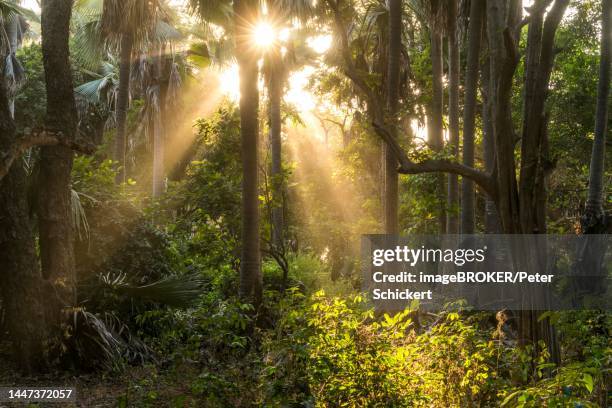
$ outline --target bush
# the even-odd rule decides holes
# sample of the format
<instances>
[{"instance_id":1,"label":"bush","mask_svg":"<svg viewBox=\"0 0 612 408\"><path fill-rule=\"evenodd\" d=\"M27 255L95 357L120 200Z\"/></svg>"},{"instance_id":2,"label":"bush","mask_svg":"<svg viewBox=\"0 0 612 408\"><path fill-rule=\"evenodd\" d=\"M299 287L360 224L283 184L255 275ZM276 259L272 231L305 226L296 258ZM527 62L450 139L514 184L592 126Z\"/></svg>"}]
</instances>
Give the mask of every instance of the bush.
<instances>
[{"instance_id":1,"label":"bush","mask_svg":"<svg viewBox=\"0 0 612 408\"><path fill-rule=\"evenodd\" d=\"M555 370L548 362L545 354L540 353L534 377L528 376L526 385L511 380L513 372L530 372L532 355L529 349L521 349L502 339L489 329L484 314L445 312L434 315L408 310L392 315L376 316L361 296L330 297L319 291L307 300L294 288L279 305L281 315L274 331L267 334L263 343L263 366L260 382L265 406L302 405L324 407L431 407L506 406L593 406L593 390L602 386L601 366L576 363ZM553 378L545 378L544 373L553 368Z\"/></svg>"}]
</instances>

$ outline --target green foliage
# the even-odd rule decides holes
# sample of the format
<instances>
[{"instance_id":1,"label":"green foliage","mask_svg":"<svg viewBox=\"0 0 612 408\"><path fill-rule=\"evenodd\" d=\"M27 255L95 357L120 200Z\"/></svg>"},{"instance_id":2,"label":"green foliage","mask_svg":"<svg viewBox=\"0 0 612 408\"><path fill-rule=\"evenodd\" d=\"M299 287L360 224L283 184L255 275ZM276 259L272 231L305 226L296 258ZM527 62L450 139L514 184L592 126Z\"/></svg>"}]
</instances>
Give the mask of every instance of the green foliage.
<instances>
[{"instance_id":1,"label":"green foliage","mask_svg":"<svg viewBox=\"0 0 612 408\"><path fill-rule=\"evenodd\" d=\"M42 56L42 48L40 44L32 43L19 49L17 53L17 57L23 66L26 73L26 80L23 86L17 94L15 101L15 119L18 129L24 130L24 129L42 125L46 112L46 94L44 70Z\"/></svg>"},{"instance_id":2,"label":"green foliage","mask_svg":"<svg viewBox=\"0 0 612 408\"><path fill-rule=\"evenodd\" d=\"M310 406L433 407L492 406L594 406L595 391L604 384L601 364L575 362L554 370L552 378L543 374L552 368L544 353L536 361L536 376L531 378L532 356L530 349L521 349L499 338L487 328L487 314L447 313L429 315L409 310L393 315L376 316L361 296L330 297L318 292L307 300L294 288L279 304L280 315L274 329L266 334L263 343L265 355L261 384L265 406L283 406L305 404ZM526 378L512 382L513 372L528 373ZM418 315L418 325L414 319Z\"/></svg>"}]
</instances>

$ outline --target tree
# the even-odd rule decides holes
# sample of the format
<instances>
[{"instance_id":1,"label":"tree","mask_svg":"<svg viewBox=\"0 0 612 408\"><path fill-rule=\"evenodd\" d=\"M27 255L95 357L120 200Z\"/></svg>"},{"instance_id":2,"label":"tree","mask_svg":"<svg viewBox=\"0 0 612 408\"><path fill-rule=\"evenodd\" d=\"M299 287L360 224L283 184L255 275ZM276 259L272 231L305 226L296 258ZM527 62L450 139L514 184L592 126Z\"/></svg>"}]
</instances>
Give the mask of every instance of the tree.
<instances>
[{"instance_id":1,"label":"tree","mask_svg":"<svg viewBox=\"0 0 612 408\"><path fill-rule=\"evenodd\" d=\"M42 281L35 248L34 234L31 224L27 195L27 178L23 166L14 165L0 182L0 273L2 281L1 290L2 304L6 318L8 331L13 347L13 355L19 366L24 372L32 372L44 367L46 360L44 344L48 338ZM8 150L16 139L16 131L10 110L8 94L5 84L0 83L0 146L3 151Z\"/></svg>"},{"instance_id":2,"label":"tree","mask_svg":"<svg viewBox=\"0 0 612 408\"><path fill-rule=\"evenodd\" d=\"M602 19L599 78L595 124L595 135L592 149L589 178L588 198L585 207L585 211L581 221L583 231L587 233L605 233L605 215L602 204L605 152L607 132L610 86L610 66L612 62L612 21L612 0L602 0Z\"/></svg>"},{"instance_id":3,"label":"tree","mask_svg":"<svg viewBox=\"0 0 612 408\"><path fill-rule=\"evenodd\" d=\"M465 97L463 117L463 165L470 167L474 167L474 149L475 117L476 111L478 79L480 47L482 32L482 27L485 4L485 0L473 0L470 4L470 12L468 32L468 45L465 90ZM467 178L463 178L462 183L461 206L461 234L474 234L474 191L473 182Z\"/></svg>"},{"instance_id":4,"label":"tree","mask_svg":"<svg viewBox=\"0 0 612 408\"><path fill-rule=\"evenodd\" d=\"M459 143L459 112L460 56L459 43L457 33L457 0L451 0L447 6L447 18L449 59L449 143L451 147L453 157L458 157ZM450 234L455 234L459 233L459 226L458 217L456 212L459 206L459 202L458 179L457 175L449 174L448 179L448 184L447 207L448 207L446 231Z\"/></svg>"},{"instance_id":5,"label":"tree","mask_svg":"<svg viewBox=\"0 0 612 408\"><path fill-rule=\"evenodd\" d=\"M130 81L133 50L141 47L148 39L151 32L155 27L159 4L158 0L104 0L100 24L102 37L111 48L119 49L119 82L117 94L116 111L117 130L116 134L114 156L119 163L121 168L117 176L117 182L125 181L126 153L127 138L126 133L127 114L130 96Z\"/></svg>"},{"instance_id":6,"label":"tree","mask_svg":"<svg viewBox=\"0 0 612 408\"><path fill-rule=\"evenodd\" d=\"M343 68L346 75L356 86L374 112L373 126L377 133L393 150L400 163L398 171L405 174L434 173L446 172L456 174L473 181L492 197L498 210L502 231L507 234L531 234L545 232L546 177L551 166L547 153L547 118L544 101L554 61L554 40L556 31L568 5L569 0L556 0L548 12L543 25L537 25L542 18L548 2L537 2L529 9L530 17L525 23L521 21L521 1L514 0L508 4L503 0L488 0L487 5L487 26L491 80L492 119L495 144L495 164L492 174L445 159L427 158L417 162L411 159L391 133L380 106L376 92L360 73L350 49L345 22L339 4L328 0L334 23L334 32L341 50ZM526 22L534 33L528 37L527 54L535 48L539 49L537 61L529 60L526 65L535 64L536 70L526 69L525 88L534 83L536 92L531 101L526 95L524 101L527 106L523 120L525 129L521 139L521 155L518 164L514 153L516 140L512 115L511 102L513 80L520 56L517 42L520 30ZM538 320L538 313L530 309L528 304L524 304L525 312L521 317L521 338L523 342L536 342L544 338L551 349L551 356L556 356L554 333L546 319ZM541 270L546 265L530 264L537 259L537 252L543 250L535 246L528 246L524 249L526 257L516 260L519 270ZM520 166L521 176L517 181L516 166Z\"/></svg>"},{"instance_id":7,"label":"tree","mask_svg":"<svg viewBox=\"0 0 612 408\"><path fill-rule=\"evenodd\" d=\"M388 30L389 42L387 64L387 82L386 101L387 113L391 125L390 129L393 137L397 138L397 119L399 104L400 70L402 43L402 5L400 0L391 0L388 2L389 12L389 19ZM398 234L399 230L398 212L399 204L397 160L393 152L388 145L384 145L384 198L384 222L386 234Z\"/></svg>"},{"instance_id":8,"label":"tree","mask_svg":"<svg viewBox=\"0 0 612 408\"><path fill-rule=\"evenodd\" d=\"M443 19L444 4L439 0L431 0L429 14L430 36L430 53L432 65L432 100L427 117L428 121L428 143L434 152L441 152L444 147L443 128L443 78L444 74L443 65L443 32L444 28ZM441 234L446 232L445 189L445 181L443 175L438 175L437 194L440 207L439 215L440 230Z\"/></svg>"},{"instance_id":9,"label":"tree","mask_svg":"<svg viewBox=\"0 0 612 408\"><path fill-rule=\"evenodd\" d=\"M282 197L283 193L282 188L282 148L281 137L282 127L281 108L283 88L286 73L282 64L280 52L280 47L274 47L268 56L268 65L267 70L268 74L269 118L271 155L272 201L272 244L279 248L283 248L283 202Z\"/></svg>"},{"instance_id":10,"label":"tree","mask_svg":"<svg viewBox=\"0 0 612 408\"><path fill-rule=\"evenodd\" d=\"M252 300L257 306L262 300L262 280L260 255L258 173L259 169L258 147L259 143L259 124L258 120L259 104L259 94L258 83L259 73L258 64L259 54L253 43L253 30L260 15L259 2L255 0L238 0L231 2L220 0L211 1L203 0L191 0L190 4L193 11L205 21L219 24L234 35L235 43L235 54L239 66L240 88L240 100L241 144L243 172L242 187L242 242L240 272L240 294L243 299Z\"/></svg>"},{"instance_id":11,"label":"tree","mask_svg":"<svg viewBox=\"0 0 612 408\"><path fill-rule=\"evenodd\" d=\"M608 110L610 87L610 65L612 61L611 50L612 32L612 1L604 0L602 4L602 15L599 72L595 124L595 135L592 148L589 172L589 182L588 195L581 221L581 231L584 235L578 250L578 260L575 266L581 279L575 283L574 291L577 299L585 293L604 293L606 289L605 274L601 273L606 251L605 237L601 235L607 232L608 222L602 203L604 170L605 164L605 148L607 133Z\"/></svg>"},{"instance_id":12,"label":"tree","mask_svg":"<svg viewBox=\"0 0 612 408\"><path fill-rule=\"evenodd\" d=\"M483 63L481 69L481 92L483 97L482 106L482 123L483 141L482 146L485 172L492 173L495 165L495 156L494 137L493 133L491 97L490 64L487 57ZM485 225L484 232L489 234L494 233L500 233L500 228L495 203L489 194L485 194Z\"/></svg>"},{"instance_id":13,"label":"tree","mask_svg":"<svg viewBox=\"0 0 612 408\"><path fill-rule=\"evenodd\" d=\"M42 146L40 154L39 190L37 211L40 240L42 275L55 287L63 308L76 305L76 282L73 247L73 233L71 199L71 174L73 158L73 150L66 146ZM69 56L70 21L72 5L72 1L46 0L42 3L42 45L47 95L47 108L46 129L58 133L67 140L74 140L76 135L77 115ZM62 316L56 316L55 323L59 324Z\"/></svg>"},{"instance_id":14,"label":"tree","mask_svg":"<svg viewBox=\"0 0 612 408\"><path fill-rule=\"evenodd\" d=\"M26 372L35 371L47 365L44 344L48 337L44 302L44 290L38 264L27 196L27 175L22 165L9 166L5 168L5 175L0 181L0 273L2 282L0 294L15 358L20 368ZM9 40L2 52L1 58L4 75L0 85L0 151L10 152L17 141L16 129L14 121L13 98L17 89L16 75L6 75L6 73L16 73L15 68L20 66L14 54L21 43L20 31L16 30L14 24L19 21L18 12L10 2L0 2L0 28Z\"/></svg>"},{"instance_id":15,"label":"tree","mask_svg":"<svg viewBox=\"0 0 612 408\"><path fill-rule=\"evenodd\" d=\"M240 73L240 109L243 172L242 191L242 254L241 258L240 291L242 298L251 299L257 306L262 301L262 282L260 252L258 175L259 167L258 147L259 143L259 127L258 120L259 102L257 54L252 45L252 27L256 24L259 13L259 2L254 0L236 0L233 5L236 43L236 54L238 61Z\"/></svg>"},{"instance_id":16,"label":"tree","mask_svg":"<svg viewBox=\"0 0 612 408\"><path fill-rule=\"evenodd\" d=\"M299 44L291 37L283 55L283 48L279 38L275 39L266 52L264 62L264 73L268 90L269 108L269 124L271 155L272 201L271 215L272 233L271 242L276 247L273 251L284 252L283 232L284 228L283 178L282 171L282 144L281 140L282 126L281 108L283 93L287 78L291 70L303 64L306 60L310 59L310 55L304 52L304 44ZM274 26L277 31L282 27L289 29L292 25L292 20L297 19L302 23L307 23L313 12L311 1L305 0L287 2L279 0L272 0L268 6Z\"/></svg>"}]
</instances>

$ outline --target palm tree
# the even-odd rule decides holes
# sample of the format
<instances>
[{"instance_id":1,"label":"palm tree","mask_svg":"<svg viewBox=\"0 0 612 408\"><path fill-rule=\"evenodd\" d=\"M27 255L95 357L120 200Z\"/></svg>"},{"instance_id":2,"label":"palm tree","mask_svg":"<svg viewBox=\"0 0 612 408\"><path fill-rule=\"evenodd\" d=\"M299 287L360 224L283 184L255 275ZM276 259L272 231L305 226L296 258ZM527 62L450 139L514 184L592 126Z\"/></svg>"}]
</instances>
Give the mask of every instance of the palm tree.
<instances>
[{"instance_id":1,"label":"palm tree","mask_svg":"<svg viewBox=\"0 0 612 408\"><path fill-rule=\"evenodd\" d=\"M259 143L259 129L258 114L259 110L258 65L259 54L253 44L252 37L254 28L260 15L260 0L236 0L231 2L227 0L191 0L190 3L193 11L205 21L219 24L233 33L235 40L235 54L239 65L240 87L240 112L243 174L242 185L242 246L240 280L240 296L259 305L262 299L262 282L260 252L258 175L259 167L258 147Z\"/></svg>"},{"instance_id":2,"label":"palm tree","mask_svg":"<svg viewBox=\"0 0 612 408\"><path fill-rule=\"evenodd\" d=\"M16 56L16 52L21 46L24 34L28 27L25 15L36 18L31 12L18 6L15 2L4 1L0 3L0 8L4 16L2 23L3 37L2 41L5 49L4 55L2 72L7 89L9 93L9 107L12 115L14 118L15 102L15 96L25 80L25 72L20 62Z\"/></svg>"},{"instance_id":3,"label":"palm tree","mask_svg":"<svg viewBox=\"0 0 612 408\"><path fill-rule=\"evenodd\" d=\"M259 16L259 0L236 0L233 5L236 51L240 74L240 111L243 171L242 190L242 248L240 293L243 298L252 300L258 306L262 299L262 282L260 253L258 176L259 166L258 148L259 144L259 125L258 121L259 101L258 76L259 72L257 62L259 58L252 45L252 30Z\"/></svg>"},{"instance_id":4,"label":"palm tree","mask_svg":"<svg viewBox=\"0 0 612 408\"><path fill-rule=\"evenodd\" d=\"M605 216L602 205L605 147L607 134L608 110L610 87L610 73L612 38L612 0L604 0L602 4L602 20L599 81L598 87L595 132L591 158L588 197L585 208L585 213L582 222L584 232L596 232L603 233L605 226Z\"/></svg>"},{"instance_id":5,"label":"palm tree","mask_svg":"<svg viewBox=\"0 0 612 408\"><path fill-rule=\"evenodd\" d=\"M116 115L117 119L117 130L114 155L116 160L120 163L121 168L116 181L125 181L126 151L126 130L127 112L129 104L130 79L133 50L141 48L148 40L155 26L159 9L159 0L104 0L100 22L101 34L106 43L119 50L119 85L117 95Z\"/></svg>"},{"instance_id":6,"label":"palm tree","mask_svg":"<svg viewBox=\"0 0 612 408\"><path fill-rule=\"evenodd\" d=\"M282 125L281 110L282 96L286 72L282 64L282 57L280 54L280 47L274 47L266 58L267 88L268 86L271 160L272 198L272 207L271 211L272 221L272 244L279 249L283 247L283 226L284 222L283 218L282 181L282 144L281 139Z\"/></svg>"},{"instance_id":7,"label":"palm tree","mask_svg":"<svg viewBox=\"0 0 612 408\"><path fill-rule=\"evenodd\" d=\"M465 85L465 97L463 117L463 164L470 167L474 167L474 136L477 90L478 80L480 47L482 32L483 19L485 4L483 0L472 0L470 10L468 33L468 44L467 61ZM474 191L473 182L466 178L462 178L461 206L461 234L474 234Z\"/></svg>"},{"instance_id":8,"label":"palm tree","mask_svg":"<svg viewBox=\"0 0 612 408\"><path fill-rule=\"evenodd\" d=\"M76 33L77 54L85 65L96 66L100 65L99 72L86 72L97 78L80 86L76 90L87 102L97 104L103 102L107 111L111 112L117 128L116 146L121 151L123 165L118 177L124 179L127 165L127 154L125 135L125 111L122 107L122 100L131 87L133 72L137 73L140 89L145 101L143 111L140 115L145 123L139 127L152 134L153 148L152 196L157 197L164 191L164 153L163 114L165 107L170 105L167 100L177 96L176 90L171 88L181 84L173 57L169 67L165 52L169 44L173 56L173 41L181 39L181 35L169 22L170 14L163 0L154 4L156 11L152 21L152 25L141 39L138 50L142 52L138 69L132 69L133 63L132 58L128 59L130 73L128 82L121 80L121 70L127 66L119 60L119 70L114 69L114 58L112 54L105 55L104 33L101 28L104 23L104 11L99 0L83 0L79 3ZM105 45L113 45L112 38ZM151 62L146 54L152 55Z\"/></svg>"},{"instance_id":9,"label":"palm tree","mask_svg":"<svg viewBox=\"0 0 612 408\"><path fill-rule=\"evenodd\" d=\"M596 291L606 291L605 274L600 273L606 251L606 243L604 238L609 224L602 204L604 168L605 162L605 147L607 134L608 110L608 102L610 90L610 76L612 29L611 21L612 17L612 0L604 0L602 4L602 22L600 54L600 66L595 125L595 134L591 157L588 195L583 216L581 218L582 241L578 249L578 261L576 266L580 279L575 282L576 286L574 290L577 299L584 293L592 293Z\"/></svg>"},{"instance_id":10,"label":"palm tree","mask_svg":"<svg viewBox=\"0 0 612 408\"><path fill-rule=\"evenodd\" d=\"M276 248L272 249L284 252L283 232L284 228L282 164L282 148L281 137L282 127L281 108L284 86L290 71L312 59L301 37L296 35L297 39L291 38L283 55L281 42L276 39L267 51L265 56L264 73L268 90L271 159L272 197L271 221L272 227L272 243ZM272 0L268 6L271 14L273 23L278 32L282 27L289 29L293 20L297 19L303 23L307 22L313 11L312 2L308 0L293 1L289 2L281 0Z\"/></svg>"}]
</instances>

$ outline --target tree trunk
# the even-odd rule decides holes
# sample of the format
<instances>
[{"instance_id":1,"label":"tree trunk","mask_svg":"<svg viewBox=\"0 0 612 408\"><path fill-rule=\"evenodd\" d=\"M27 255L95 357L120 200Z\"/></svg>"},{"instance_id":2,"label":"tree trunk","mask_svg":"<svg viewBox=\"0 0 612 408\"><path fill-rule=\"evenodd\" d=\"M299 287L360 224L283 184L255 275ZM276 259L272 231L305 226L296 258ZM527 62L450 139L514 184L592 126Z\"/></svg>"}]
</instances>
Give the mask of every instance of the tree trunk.
<instances>
[{"instance_id":1,"label":"tree trunk","mask_svg":"<svg viewBox=\"0 0 612 408\"><path fill-rule=\"evenodd\" d=\"M164 181L165 173L164 165L165 155L165 144L163 122L162 118L164 103L164 98L162 92L162 83L163 69L162 65L163 53L163 49L157 49L155 58L153 62L154 66L153 71L154 83L152 87L149 91L153 93L151 97L153 113L153 158L152 181L152 198L158 198L165 192L165 185Z\"/></svg>"},{"instance_id":2,"label":"tree trunk","mask_svg":"<svg viewBox=\"0 0 612 408\"><path fill-rule=\"evenodd\" d=\"M73 246L74 234L72 222L71 193L71 174L74 154L70 148L63 146L41 147L40 160L38 206L38 218L42 272L44 278L52 284L59 299L61 309L76 305L76 282ZM76 135L77 117L69 55L69 27L71 15L72 1L58 0L45 0L42 4L42 44L47 100L47 110L46 125L48 129L62 133L62 137L72 140ZM59 325L65 317L61 315L61 310L53 310L53 324Z\"/></svg>"},{"instance_id":3,"label":"tree trunk","mask_svg":"<svg viewBox=\"0 0 612 408\"><path fill-rule=\"evenodd\" d=\"M550 160L548 156L547 127L547 116L545 110L545 103L548 92L548 86L555 56L554 39L557 28L569 3L569 0L556 0L546 15L546 20L542 19L547 2L543 1L536 2L530 11L530 20L528 33L526 54L524 112L523 119L523 131L521 141L521 158L519 191L520 197L520 218L522 233L546 233L546 213L542 194L546 185L546 178L550 165Z\"/></svg>"},{"instance_id":4,"label":"tree trunk","mask_svg":"<svg viewBox=\"0 0 612 408\"><path fill-rule=\"evenodd\" d=\"M164 179L164 142L163 125L161 115L161 97L159 85L156 85L157 90L153 91L157 93L156 99L157 98L160 105L154 114L153 122L153 160L152 183L152 198L158 198L165 192Z\"/></svg>"},{"instance_id":5,"label":"tree trunk","mask_svg":"<svg viewBox=\"0 0 612 408\"><path fill-rule=\"evenodd\" d=\"M272 51L269 69L270 75L268 87L269 95L269 111L271 158L271 173L272 201L271 206L272 228L272 243L279 249L284 247L283 242L284 221L283 216L284 205L283 200L282 150L281 135L282 130L281 107L284 74L282 70L280 55L280 49L276 49Z\"/></svg>"},{"instance_id":6,"label":"tree trunk","mask_svg":"<svg viewBox=\"0 0 612 408\"><path fill-rule=\"evenodd\" d=\"M514 151L515 139L511 114L511 93L513 77L519 60L516 42L516 29L520 16L511 5L508 21L505 21L505 0L487 0L487 21L489 52L491 67L491 93L494 139L496 156L494 172L496 191L495 199L504 233L532 234L545 232L546 223L545 219L547 158L547 117L544 111L544 103L554 59L554 34L568 4L568 0L556 0L547 15L546 21L541 21L545 2L536 2L530 10L530 24L528 36L525 85L525 111L522 142L520 189L517 185ZM531 310L528 295L524 301L519 322L519 341L523 344L536 344L540 340L544 340L549 348L553 361L558 361L559 356L555 332L547 319L539 319L539 312ZM523 259L515 259L520 270L544 270L547 266L537 262L540 249L535 245L527 245L522 251Z\"/></svg>"},{"instance_id":7,"label":"tree trunk","mask_svg":"<svg viewBox=\"0 0 612 408\"><path fill-rule=\"evenodd\" d=\"M470 167L474 167L474 143L475 121L476 108L480 49L483 19L485 4L485 0L472 0L470 8L470 12L468 34L468 43L464 106L463 125L463 164ZM461 234L474 234L474 189L473 182L466 178L462 178L461 207Z\"/></svg>"},{"instance_id":8,"label":"tree trunk","mask_svg":"<svg viewBox=\"0 0 612 408\"><path fill-rule=\"evenodd\" d=\"M435 152L439 152L444 148L443 131L443 54L442 37L441 28L432 23L432 27L430 28L431 42L432 80L432 96L431 111L428 116L429 121L428 126L428 143ZM439 233L445 233L446 227L446 217L445 182L445 178L443 174L438 174L437 179L436 194L440 208L438 216L440 224ZM432 3L432 15L437 15L442 6L440 1L434 0Z\"/></svg>"},{"instance_id":9,"label":"tree trunk","mask_svg":"<svg viewBox=\"0 0 612 408\"><path fill-rule=\"evenodd\" d=\"M585 208L585 212L582 222L582 228L584 232L589 233L595 232L604 233L605 229L605 216L602 203L604 170L605 148L607 134L608 112L610 85L610 76L612 29L611 21L612 17L612 0L603 0L602 9L602 28L600 65L595 128L595 134L592 151L590 167L588 197Z\"/></svg>"},{"instance_id":10,"label":"tree trunk","mask_svg":"<svg viewBox=\"0 0 612 408\"><path fill-rule=\"evenodd\" d=\"M240 279L240 294L242 298L253 302L258 306L262 299L262 282L260 253L259 217L258 173L259 169L258 146L259 133L258 116L259 101L258 78L258 57L250 42L252 37L251 28L257 18L259 2L255 0L239 0L234 3L234 21L236 29L236 48L240 74L240 109L243 171L242 190L242 249Z\"/></svg>"},{"instance_id":11,"label":"tree trunk","mask_svg":"<svg viewBox=\"0 0 612 408\"><path fill-rule=\"evenodd\" d=\"M27 199L27 185L26 174L21 163L14 164L8 173L0 182L0 279L3 285L0 285L6 324L13 349L13 355L20 368L27 373L46 367L45 343L48 339L42 281L37 259L35 245ZM16 130L9 107L8 94L4 83L0 82L0 151L7 151L16 139Z\"/></svg>"},{"instance_id":12,"label":"tree trunk","mask_svg":"<svg viewBox=\"0 0 612 408\"><path fill-rule=\"evenodd\" d=\"M393 133L392 137L397 137L397 115L399 99L400 62L402 42L402 5L400 0L389 0L389 40L387 70L387 107L389 118L392 124L390 127ZM384 144L384 211L385 234L399 234L399 229L398 212L399 206L398 163L397 159L388 144Z\"/></svg>"},{"instance_id":13,"label":"tree trunk","mask_svg":"<svg viewBox=\"0 0 612 408\"><path fill-rule=\"evenodd\" d=\"M483 101L482 106L483 138L483 151L485 171L490 174L493 172L495 165L495 149L492 118L491 95L490 70L490 63L488 57L481 68L481 76ZM484 217L485 229L485 233L490 234L500 234L501 230L494 200L489 194L485 194L485 212Z\"/></svg>"},{"instance_id":14,"label":"tree trunk","mask_svg":"<svg viewBox=\"0 0 612 408\"><path fill-rule=\"evenodd\" d=\"M127 163L126 158L127 132L126 128L127 124L127 113L129 105L130 93L131 59L132 59L133 39L131 35L127 34L123 34L121 38L120 51L119 74L119 81L116 104L116 119L117 123L115 143L114 159L119 163L119 170L117 174L117 183L125 182L126 178L126 167Z\"/></svg>"},{"instance_id":15,"label":"tree trunk","mask_svg":"<svg viewBox=\"0 0 612 408\"><path fill-rule=\"evenodd\" d=\"M453 157L458 158L459 132L459 109L460 55L459 44L457 34L457 0L450 0L447 6L449 61L449 142L451 146ZM458 176L454 174L448 174L447 219L447 225L446 229L448 234L455 234L459 233L459 225L457 212L459 205Z\"/></svg>"}]
</instances>

